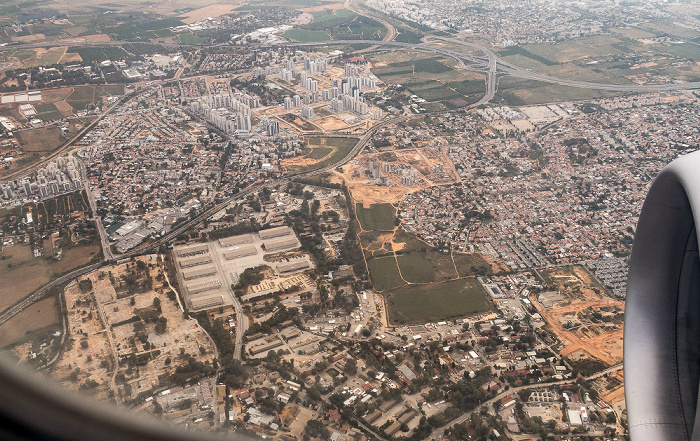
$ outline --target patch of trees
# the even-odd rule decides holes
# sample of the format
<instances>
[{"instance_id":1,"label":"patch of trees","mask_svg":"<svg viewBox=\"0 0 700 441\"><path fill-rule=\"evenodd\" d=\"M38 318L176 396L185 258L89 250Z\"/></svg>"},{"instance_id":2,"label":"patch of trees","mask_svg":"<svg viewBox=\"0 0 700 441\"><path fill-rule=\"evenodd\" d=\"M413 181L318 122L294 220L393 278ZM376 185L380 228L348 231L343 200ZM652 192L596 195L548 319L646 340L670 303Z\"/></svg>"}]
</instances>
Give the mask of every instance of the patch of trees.
<instances>
[{"instance_id":1,"label":"patch of trees","mask_svg":"<svg viewBox=\"0 0 700 441\"><path fill-rule=\"evenodd\" d=\"M258 284L263 281L265 277L263 273L271 267L265 265L261 265L251 268L246 268L243 272L239 277L239 282L235 285L234 289L243 289L248 287L254 285Z\"/></svg>"}]
</instances>

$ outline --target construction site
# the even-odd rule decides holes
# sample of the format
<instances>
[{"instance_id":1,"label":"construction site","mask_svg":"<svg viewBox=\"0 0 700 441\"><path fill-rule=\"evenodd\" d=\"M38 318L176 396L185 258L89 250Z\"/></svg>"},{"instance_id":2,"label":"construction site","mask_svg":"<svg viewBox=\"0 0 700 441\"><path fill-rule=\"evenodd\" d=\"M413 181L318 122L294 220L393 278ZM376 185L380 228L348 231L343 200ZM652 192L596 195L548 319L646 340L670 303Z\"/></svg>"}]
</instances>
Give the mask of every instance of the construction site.
<instances>
[{"instance_id":1,"label":"construction site","mask_svg":"<svg viewBox=\"0 0 700 441\"><path fill-rule=\"evenodd\" d=\"M573 361L596 359L609 366L622 362L622 343L624 312L624 302L607 297L604 289L583 266L567 266L540 271L548 287L554 287L554 290L529 297L544 320L561 342L561 355Z\"/></svg>"},{"instance_id":2,"label":"construction site","mask_svg":"<svg viewBox=\"0 0 700 441\"><path fill-rule=\"evenodd\" d=\"M346 184L349 188L355 201L366 205L374 203L397 203L407 194L415 192L428 187L453 183L461 180L452 163L447 157L448 147L429 147L363 154L343 167L342 175Z\"/></svg>"}]
</instances>

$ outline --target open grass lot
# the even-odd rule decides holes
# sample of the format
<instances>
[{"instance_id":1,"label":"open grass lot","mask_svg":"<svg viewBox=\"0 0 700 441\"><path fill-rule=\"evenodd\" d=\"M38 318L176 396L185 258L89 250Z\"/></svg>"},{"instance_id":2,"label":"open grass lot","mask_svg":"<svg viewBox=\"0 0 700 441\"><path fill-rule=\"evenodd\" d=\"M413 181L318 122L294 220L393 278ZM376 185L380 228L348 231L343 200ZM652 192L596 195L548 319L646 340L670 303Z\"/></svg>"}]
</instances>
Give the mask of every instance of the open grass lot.
<instances>
[{"instance_id":1,"label":"open grass lot","mask_svg":"<svg viewBox=\"0 0 700 441\"><path fill-rule=\"evenodd\" d=\"M75 86L72 93L65 99L68 101L90 101L94 100L95 96L95 86L89 85L85 85L81 86Z\"/></svg>"},{"instance_id":2,"label":"open grass lot","mask_svg":"<svg viewBox=\"0 0 700 441\"><path fill-rule=\"evenodd\" d=\"M462 95L453 89L437 81L430 81L414 84L407 84L406 86L412 93L417 95L428 101L438 101L449 100L463 97Z\"/></svg>"},{"instance_id":3,"label":"open grass lot","mask_svg":"<svg viewBox=\"0 0 700 441\"><path fill-rule=\"evenodd\" d=\"M602 293L606 291L590 273L584 266L580 265L567 265L569 266L557 267L549 269L541 270L540 273L544 280L545 284L562 290L566 288L583 287L595 289Z\"/></svg>"},{"instance_id":4,"label":"open grass lot","mask_svg":"<svg viewBox=\"0 0 700 441\"><path fill-rule=\"evenodd\" d=\"M571 101L592 99L596 99L618 95L622 95L622 93L609 92L596 90L562 86L535 81L512 78L501 78L499 82L497 97L502 98L505 103L509 105L521 105L551 103L556 96L556 101Z\"/></svg>"},{"instance_id":5,"label":"open grass lot","mask_svg":"<svg viewBox=\"0 0 700 441\"><path fill-rule=\"evenodd\" d=\"M39 118L45 121L49 121L63 118L62 114L54 103L45 103L43 104L35 104L34 106L37 112Z\"/></svg>"},{"instance_id":6,"label":"open grass lot","mask_svg":"<svg viewBox=\"0 0 700 441\"><path fill-rule=\"evenodd\" d=\"M585 38L573 39L554 44L544 44L526 45L523 49L524 53L532 54L531 58L548 60L552 63L563 63L587 57L601 57L607 55L618 55L629 51L629 49L622 40L610 35L598 35Z\"/></svg>"},{"instance_id":7,"label":"open grass lot","mask_svg":"<svg viewBox=\"0 0 700 441\"><path fill-rule=\"evenodd\" d=\"M379 291L383 291L402 286L406 284L401 277L394 256L387 256L389 257L373 258L367 261L371 278L375 289Z\"/></svg>"},{"instance_id":8,"label":"open grass lot","mask_svg":"<svg viewBox=\"0 0 700 441\"><path fill-rule=\"evenodd\" d=\"M332 152L333 148L331 147L317 146L312 149L311 148L309 152L306 156L312 159L314 159L318 160L322 159Z\"/></svg>"},{"instance_id":9,"label":"open grass lot","mask_svg":"<svg viewBox=\"0 0 700 441\"><path fill-rule=\"evenodd\" d=\"M364 208L362 204L356 204L356 212L358 220L363 230L390 231L394 229L394 208L389 203L384 203L382 204L372 204L369 209Z\"/></svg>"},{"instance_id":10,"label":"open grass lot","mask_svg":"<svg viewBox=\"0 0 700 441\"><path fill-rule=\"evenodd\" d=\"M411 283L419 283L438 282L457 278L458 276L451 258L449 254L429 250L424 252L414 252L398 255L397 260L402 274L405 280Z\"/></svg>"},{"instance_id":11,"label":"open grass lot","mask_svg":"<svg viewBox=\"0 0 700 441\"><path fill-rule=\"evenodd\" d=\"M98 244L90 244L64 249L64 257L58 261L49 256L34 258L30 246L24 245L18 245L10 247L5 247L0 255L0 280L4 281L0 285L0 312L4 310L21 300L46 283L57 274L62 274L86 264L99 252L100 248ZM50 249L45 252L50 253Z\"/></svg>"},{"instance_id":12,"label":"open grass lot","mask_svg":"<svg viewBox=\"0 0 700 441\"><path fill-rule=\"evenodd\" d=\"M307 140L312 149L332 147L332 153L324 157L318 161L307 165L301 166L293 165L287 168L290 173L297 173L316 170L323 168L340 160L346 156L358 142L358 138L324 137L309 137Z\"/></svg>"},{"instance_id":13,"label":"open grass lot","mask_svg":"<svg viewBox=\"0 0 700 441\"><path fill-rule=\"evenodd\" d=\"M129 54L120 47L116 46L116 47L70 47L67 52L72 53L78 53L84 62L89 63L95 61L100 62L109 59L111 60L123 58Z\"/></svg>"},{"instance_id":14,"label":"open grass lot","mask_svg":"<svg viewBox=\"0 0 700 441\"><path fill-rule=\"evenodd\" d=\"M95 91L95 95L99 97L106 96L117 96L124 95L124 85L118 84L113 85L102 85L96 86Z\"/></svg>"},{"instance_id":15,"label":"open grass lot","mask_svg":"<svg viewBox=\"0 0 700 441\"><path fill-rule=\"evenodd\" d=\"M371 40L381 40L386 33L386 28L379 22L371 18L358 15L349 11L345 12L337 12L333 14L326 13L318 11L322 13L316 15L315 20L310 23L294 28L299 31L315 31L315 33L306 34L297 32L290 34L288 30L283 36L299 41L324 41L322 40L311 40L308 38L321 38L321 33L326 34L325 40L329 38L336 40L364 39Z\"/></svg>"},{"instance_id":16,"label":"open grass lot","mask_svg":"<svg viewBox=\"0 0 700 441\"><path fill-rule=\"evenodd\" d=\"M50 332L60 329L58 310L55 297L51 297L37 302L18 314L0 327L0 348L17 343L23 340L27 335L39 330L45 329Z\"/></svg>"},{"instance_id":17,"label":"open grass lot","mask_svg":"<svg viewBox=\"0 0 700 441\"><path fill-rule=\"evenodd\" d=\"M165 18L165 19L149 21L144 23L132 24L125 23L107 30L107 33L115 36L117 40L142 39L145 35L148 39L151 35L155 38L156 34L152 31L157 31L185 24L177 18Z\"/></svg>"},{"instance_id":18,"label":"open grass lot","mask_svg":"<svg viewBox=\"0 0 700 441\"><path fill-rule=\"evenodd\" d=\"M15 132L17 138L22 149L28 152L41 152L52 151L68 139L63 135L58 127L43 127L40 128L24 130Z\"/></svg>"},{"instance_id":19,"label":"open grass lot","mask_svg":"<svg viewBox=\"0 0 700 441\"><path fill-rule=\"evenodd\" d=\"M455 253L451 256L454 260L455 265L460 277L472 276L481 273L480 269L490 267L489 263L478 253Z\"/></svg>"},{"instance_id":20,"label":"open grass lot","mask_svg":"<svg viewBox=\"0 0 700 441\"><path fill-rule=\"evenodd\" d=\"M491 307L486 299L486 294L477 281L471 278L421 285L409 285L395 289L386 294L387 298L389 320L391 324L423 323L443 319L462 317L471 314L488 311Z\"/></svg>"},{"instance_id":21,"label":"open grass lot","mask_svg":"<svg viewBox=\"0 0 700 441\"><path fill-rule=\"evenodd\" d=\"M294 28L284 32L283 36L292 40L300 42L316 42L325 41L330 38L329 34L323 31L319 30L313 30Z\"/></svg>"}]
</instances>

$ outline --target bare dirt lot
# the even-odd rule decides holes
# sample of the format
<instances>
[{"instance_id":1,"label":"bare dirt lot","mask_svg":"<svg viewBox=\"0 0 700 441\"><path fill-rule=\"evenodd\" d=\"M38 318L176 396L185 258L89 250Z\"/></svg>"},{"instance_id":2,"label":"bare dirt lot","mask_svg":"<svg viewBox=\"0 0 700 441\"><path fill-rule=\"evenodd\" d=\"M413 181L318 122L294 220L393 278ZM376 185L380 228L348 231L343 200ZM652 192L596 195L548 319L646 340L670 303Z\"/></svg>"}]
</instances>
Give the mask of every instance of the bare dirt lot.
<instances>
[{"instance_id":1,"label":"bare dirt lot","mask_svg":"<svg viewBox=\"0 0 700 441\"><path fill-rule=\"evenodd\" d=\"M164 281L159 259L154 255L147 255L134 261L101 269L82 278L81 283L70 284L66 290L66 303L69 313L69 338L63 355L52 375L72 387L90 391L103 398L113 393L118 401L127 401L160 385L162 381L168 382L168 376L191 356L198 362L211 364L214 354L214 345L195 319L185 319L177 302Z\"/></svg>"},{"instance_id":2,"label":"bare dirt lot","mask_svg":"<svg viewBox=\"0 0 700 441\"><path fill-rule=\"evenodd\" d=\"M614 365L622 361L622 346L624 302L607 297L604 291L582 266L569 266L543 270L542 274L548 284L553 284L568 301L548 309L533 295L531 299L543 318L552 329L562 343L561 355L577 360L595 358L608 365Z\"/></svg>"},{"instance_id":3,"label":"bare dirt lot","mask_svg":"<svg viewBox=\"0 0 700 441\"><path fill-rule=\"evenodd\" d=\"M236 9L238 5L228 4L214 4L207 6L191 11L186 14L186 18L182 20L184 22L188 24L194 23L201 20L211 17L218 17L227 14Z\"/></svg>"}]
</instances>

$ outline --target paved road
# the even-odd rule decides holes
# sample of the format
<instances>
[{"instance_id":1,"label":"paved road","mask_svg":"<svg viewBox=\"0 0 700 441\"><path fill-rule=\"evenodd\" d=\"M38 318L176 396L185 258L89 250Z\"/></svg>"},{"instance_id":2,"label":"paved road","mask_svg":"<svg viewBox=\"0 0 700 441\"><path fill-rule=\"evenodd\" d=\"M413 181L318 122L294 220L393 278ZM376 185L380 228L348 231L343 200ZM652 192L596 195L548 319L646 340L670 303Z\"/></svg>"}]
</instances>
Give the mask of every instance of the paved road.
<instances>
[{"instance_id":1,"label":"paved road","mask_svg":"<svg viewBox=\"0 0 700 441\"><path fill-rule=\"evenodd\" d=\"M104 261L80 268L62 276L50 282L26 298L0 314L0 325L45 296L51 288L68 282L76 278L93 271L105 265Z\"/></svg>"},{"instance_id":2,"label":"paved road","mask_svg":"<svg viewBox=\"0 0 700 441\"><path fill-rule=\"evenodd\" d=\"M81 162L80 171L84 189L87 196L90 208L93 216L93 220L95 223L100 237L104 260L113 260L114 258L109 242L109 238L101 218L97 212L97 206L94 194L91 190L88 182L86 166Z\"/></svg>"}]
</instances>

